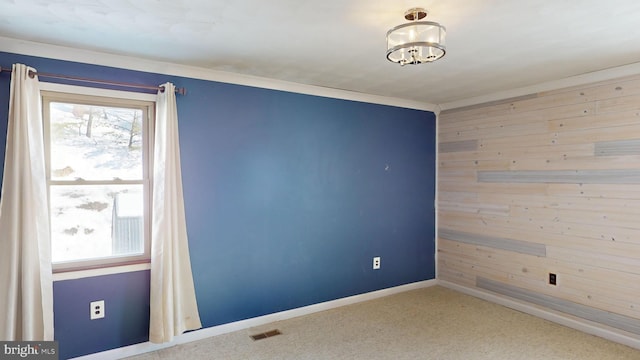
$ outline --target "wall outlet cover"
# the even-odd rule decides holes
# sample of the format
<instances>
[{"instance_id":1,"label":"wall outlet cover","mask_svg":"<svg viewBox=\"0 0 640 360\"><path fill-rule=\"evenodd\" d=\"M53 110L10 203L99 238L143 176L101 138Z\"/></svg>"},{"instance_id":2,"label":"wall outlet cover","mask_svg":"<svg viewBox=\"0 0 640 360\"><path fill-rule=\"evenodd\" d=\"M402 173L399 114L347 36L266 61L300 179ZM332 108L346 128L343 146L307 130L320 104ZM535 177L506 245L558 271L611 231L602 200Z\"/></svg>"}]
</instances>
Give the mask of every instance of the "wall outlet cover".
<instances>
[{"instance_id":1,"label":"wall outlet cover","mask_svg":"<svg viewBox=\"0 0 640 360\"><path fill-rule=\"evenodd\" d=\"M91 320L103 318L105 317L105 302L104 300L100 300L98 301L94 301L90 303L90 318Z\"/></svg>"}]
</instances>

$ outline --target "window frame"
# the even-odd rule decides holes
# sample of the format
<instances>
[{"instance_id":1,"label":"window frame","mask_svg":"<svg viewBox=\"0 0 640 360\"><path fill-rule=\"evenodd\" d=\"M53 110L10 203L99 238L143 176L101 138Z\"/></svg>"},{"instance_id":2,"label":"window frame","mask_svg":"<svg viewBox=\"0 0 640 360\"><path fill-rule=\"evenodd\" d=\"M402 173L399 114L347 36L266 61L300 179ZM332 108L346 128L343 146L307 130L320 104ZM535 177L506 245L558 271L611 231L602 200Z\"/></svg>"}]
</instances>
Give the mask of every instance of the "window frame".
<instances>
[{"instance_id":1,"label":"window frame","mask_svg":"<svg viewBox=\"0 0 640 360\"><path fill-rule=\"evenodd\" d=\"M59 262L52 262L52 268L54 273L114 267L150 262L151 244L151 222L152 210L151 206L153 155L153 145L155 125L156 94L151 94L112 90L48 83L41 83L41 93L45 152L47 194L50 200L51 187L59 185L142 185L143 191L143 254L113 255L104 257L72 260ZM56 180L51 180L51 148L49 106L50 102L59 102L138 109L143 111L142 128L142 153L143 169L142 180L85 180L73 182ZM51 219L51 205L49 200L49 219Z\"/></svg>"}]
</instances>

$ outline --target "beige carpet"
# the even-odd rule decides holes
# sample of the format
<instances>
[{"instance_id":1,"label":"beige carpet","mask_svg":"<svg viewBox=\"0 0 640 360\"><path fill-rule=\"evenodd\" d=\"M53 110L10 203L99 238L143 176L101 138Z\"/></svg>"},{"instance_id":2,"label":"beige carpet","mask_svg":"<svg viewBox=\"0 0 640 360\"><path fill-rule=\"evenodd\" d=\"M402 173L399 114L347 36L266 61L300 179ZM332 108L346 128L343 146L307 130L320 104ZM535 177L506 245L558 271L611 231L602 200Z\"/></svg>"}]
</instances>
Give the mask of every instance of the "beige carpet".
<instances>
[{"instance_id":1,"label":"beige carpet","mask_svg":"<svg viewBox=\"0 0 640 360\"><path fill-rule=\"evenodd\" d=\"M258 328L231 333L130 358L138 360L163 359L392 359L462 359L513 360L520 359L605 360L640 359L640 351L568 328L439 286L434 286L266 325ZM250 335L267 331L278 328L283 334L256 341L251 339Z\"/></svg>"}]
</instances>

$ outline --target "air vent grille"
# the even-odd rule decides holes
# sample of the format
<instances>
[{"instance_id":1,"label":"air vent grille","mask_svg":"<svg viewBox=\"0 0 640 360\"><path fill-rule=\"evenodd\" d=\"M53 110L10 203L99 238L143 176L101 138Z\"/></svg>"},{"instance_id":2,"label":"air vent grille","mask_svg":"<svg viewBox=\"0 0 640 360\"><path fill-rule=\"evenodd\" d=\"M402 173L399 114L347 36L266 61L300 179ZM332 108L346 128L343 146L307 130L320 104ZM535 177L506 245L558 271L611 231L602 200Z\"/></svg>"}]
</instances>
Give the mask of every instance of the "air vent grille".
<instances>
[{"instance_id":1,"label":"air vent grille","mask_svg":"<svg viewBox=\"0 0 640 360\"><path fill-rule=\"evenodd\" d=\"M271 337L282 334L278 329L274 329L269 331L257 334L252 335L250 336L254 341L257 340L265 339L269 337Z\"/></svg>"}]
</instances>

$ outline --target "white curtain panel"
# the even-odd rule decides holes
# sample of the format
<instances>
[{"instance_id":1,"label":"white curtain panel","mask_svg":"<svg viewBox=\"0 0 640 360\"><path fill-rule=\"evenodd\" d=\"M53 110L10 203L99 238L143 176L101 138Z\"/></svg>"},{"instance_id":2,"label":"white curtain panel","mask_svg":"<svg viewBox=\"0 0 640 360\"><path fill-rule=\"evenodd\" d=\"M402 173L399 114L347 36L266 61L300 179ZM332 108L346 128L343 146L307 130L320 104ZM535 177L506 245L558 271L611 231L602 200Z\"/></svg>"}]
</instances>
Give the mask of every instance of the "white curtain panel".
<instances>
[{"instance_id":1,"label":"white curtain panel","mask_svg":"<svg viewBox=\"0 0 640 360\"><path fill-rule=\"evenodd\" d=\"M29 71L34 69L21 64L14 64L12 69L6 149L0 206L0 290L0 340L9 341L53 341L53 304L51 254L49 228L48 203L47 198L41 103L37 76L29 77Z\"/></svg>"},{"instance_id":2,"label":"white curtain panel","mask_svg":"<svg viewBox=\"0 0 640 360\"><path fill-rule=\"evenodd\" d=\"M175 86L170 83L162 84L164 91L159 91L157 98L153 168L151 278L150 307L150 341L156 343L169 342L176 336L188 330L202 328L197 306L189 253L182 186Z\"/></svg>"}]
</instances>

